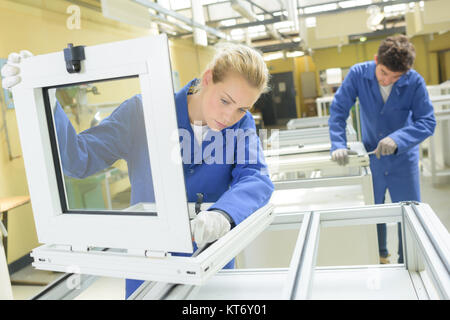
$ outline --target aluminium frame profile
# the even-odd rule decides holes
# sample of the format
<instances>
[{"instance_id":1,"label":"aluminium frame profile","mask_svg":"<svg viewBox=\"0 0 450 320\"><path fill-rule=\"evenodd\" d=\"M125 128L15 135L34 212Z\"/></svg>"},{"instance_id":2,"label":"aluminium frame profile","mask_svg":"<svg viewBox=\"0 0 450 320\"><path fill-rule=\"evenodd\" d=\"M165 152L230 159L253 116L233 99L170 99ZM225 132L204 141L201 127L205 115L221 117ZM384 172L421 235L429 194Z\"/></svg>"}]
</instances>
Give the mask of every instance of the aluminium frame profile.
<instances>
[{"instance_id":1,"label":"aluminium frame profile","mask_svg":"<svg viewBox=\"0 0 450 320\"><path fill-rule=\"evenodd\" d=\"M44 245L33 250L32 255L34 259L33 266L39 269L64 272L70 271L79 274L148 280L196 285L202 284L232 259L267 227L272 221L274 217L272 204L268 204L256 211L224 236L201 251L198 255L191 257L168 256L156 258L117 250L101 250L97 248L85 251L73 251L69 248L58 246Z\"/></svg>"},{"instance_id":2,"label":"aluminium frame profile","mask_svg":"<svg viewBox=\"0 0 450 320\"><path fill-rule=\"evenodd\" d=\"M418 267L417 258L417 249L430 271L428 274L431 278L432 283L423 280L421 284L430 298L439 298L448 300L450 296L450 260L449 239L448 232L427 204L423 203L403 202L405 203L380 205L334 210L322 210L305 214L304 222L298 238L296 247L291 262L284 293L284 298L293 298L308 299L311 295L311 286L315 267L315 259L318 249L317 245L319 229L319 225L326 226L353 225L403 220L402 236L407 239L403 243L406 261L405 265L410 273L413 284L417 288L417 277L413 277L412 273L419 274L419 277L423 277L419 272L425 269ZM401 210L397 209L400 204Z\"/></svg>"},{"instance_id":3,"label":"aluminium frame profile","mask_svg":"<svg viewBox=\"0 0 450 320\"><path fill-rule=\"evenodd\" d=\"M286 270L287 277L282 298L311 298L311 284L313 280L315 263L315 257L312 253L317 250L315 240L319 239L318 228L318 219L321 226L340 226L395 222L404 221L403 234L406 239L403 243L405 255L405 265L409 272L418 299L441 298L448 299L450 277L445 267L449 262L449 242L448 233L445 228L428 205L423 203L403 203L336 209L276 214L270 226L283 228L290 227L302 227L297 241L296 250L291 261L290 269ZM146 281L129 299L195 299L196 294L202 287L182 284L178 285L165 282L150 282ZM425 281L425 275L419 273L421 269L415 266L420 256L424 257L425 263L433 268L432 281ZM247 271L233 270L236 275L244 273ZM270 269L264 269L261 273L270 272ZM437 253L436 248L440 248L441 253ZM327 270L333 270L333 267L326 267ZM382 273L385 268L379 267ZM341 271L345 266L337 268ZM359 266L359 268L367 268L367 266ZM435 291L436 286L440 287ZM317 268L318 272L322 268ZM309 218L310 222L306 223Z\"/></svg>"},{"instance_id":4,"label":"aluminium frame profile","mask_svg":"<svg viewBox=\"0 0 450 320\"><path fill-rule=\"evenodd\" d=\"M413 282L415 287L431 286L436 290L426 290L429 299L441 299L450 300L450 238L447 231L433 213L430 207L412 203L409 207L403 206L404 230L410 230L407 234L405 243L406 249L406 262L408 270L416 272L416 277L412 277ZM418 206L423 206L419 211Z\"/></svg>"},{"instance_id":5,"label":"aluminium frame profile","mask_svg":"<svg viewBox=\"0 0 450 320\"><path fill-rule=\"evenodd\" d=\"M302 188L327 187L336 187L344 185L361 185L363 191L365 204L370 205L374 203L372 179L369 163L369 158L365 149L361 142L349 142L350 148L358 153L357 155L349 155L349 161L348 168L354 167L359 168L359 174L355 175L326 177L316 177L288 180L274 181L275 190L285 190ZM308 145L300 147L290 147L268 150L265 151L266 159L271 174L296 172L305 170L315 172L314 170L321 170L327 168L337 167L336 162L332 160L328 154L325 156L308 157L309 153L329 151L332 144L326 143L327 144Z\"/></svg>"},{"instance_id":6,"label":"aluminium frame profile","mask_svg":"<svg viewBox=\"0 0 450 320\"><path fill-rule=\"evenodd\" d=\"M448 234L445 228L428 205L423 203L415 203L407 202L399 203L347 208L289 213L280 213L276 215L269 228L297 228L301 225L299 234L289 268L282 272L286 272L286 276L281 299L310 299L315 272L336 270L341 272L347 270L370 269L389 270L402 268L400 265L384 266L355 266L315 267L320 227L374 224L376 223L405 222L402 235L409 235L404 242L405 266L408 270L416 295L419 299L438 298L446 298L450 290L445 284L449 282L449 274L443 268L449 263L448 250L449 243ZM138 289L131 299L196 299L196 294L201 287L182 285L173 286L167 283L148 283ZM417 278L424 278L424 275L418 275L418 270L411 265L411 254L415 252L418 245L420 252L434 269L440 271L431 282L418 283ZM249 271L236 269L229 272L237 276L245 275ZM257 271L262 275L278 270L269 268ZM409 226L414 232L406 228L411 217L414 221L414 226ZM436 247L448 252L444 254L437 254ZM441 286L440 291L435 291L435 286ZM417 243L410 243L408 237ZM435 240L429 239L430 234Z\"/></svg>"},{"instance_id":7,"label":"aluminium frame profile","mask_svg":"<svg viewBox=\"0 0 450 320\"><path fill-rule=\"evenodd\" d=\"M314 274L313 267L316 263L318 245L320 230L320 215L314 214L314 212L309 212L304 215L300 231L296 243L294 252L292 256L287 277L286 283L283 294L283 298L292 300L301 299L306 299L310 298L312 284Z\"/></svg>"},{"instance_id":8,"label":"aluminium frame profile","mask_svg":"<svg viewBox=\"0 0 450 320\"><path fill-rule=\"evenodd\" d=\"M329 154L323 155L307 156L307 154L317 152L322 152L330 149L326 147L331 145L313 145L301 148L296 151L295 147L275 149L266 153L269 155L266 159L269 169L271 168L276 171L271 173L289 172L303 170L315 170L337 166L336 162L332 160ZM364 148L360 142L349 144L355 148L358 154L354 156L349 156L349 162L348 167L364 167L369 166L369 158Z\"/></svg>"},{"instance_id":9,"label":"aluminium frame profile","mask_svg":"<svg viewBox=\"0 0 450 320\"><path fill-rule=\"evenodd\" d=\"M324 115L326 116L319 116L299 118L295 118L291 119L287 122L286 127L288 130L303 129L310 128L325 127L329 127L329 120L330 116L328 115ZM353 126L352 123L352 117L351 114L347 120L347 124Z\"/></svg>"},{"instance_id":10,"label":"aluminium frame profile","mask_svg":"<svg viewBox=\"0 0 450 320\"><path fill-rule=\"evenodd\" d=\"M329 116L325 116L319 117L318 116L314 117L298 118L291 119L287 122L286 127L288 130L303 129L309 128L324 127L328 127L328 124Z\"/></svg>"},{"instance_id":11,"label":"aluminium frame profile","mask_svg":"<svg viewBox=\"0 0 450 320\"><path fill-rule=\"evenodd\" d=\"M289 129L277 130L273 132L266 142L268 146L282 147L293 146L301 144L307 145L309 144L330 143L329 132L329 127L312 127L314 128L293 129ZM347 141L357 141L357 134L355 130L352 125L348 124L347 123L346 130Z\"/></svg>"},{"instance_id":12,"label":"aluminium frame profile","mask_svg":"<svg viewBox=\"0 0 450 320\"><path fill-rule=\"evenodd\" d=\"M435 151L436 147L435 135L429 136L429 163L431 174L432 179L432 183L435 185L439 184L437 179L440 177L450 176L450 169L446 168L445 167L445 160L443 164L444 168L438 168ZM442 106L450 104L450 94L440 96L431 96L430 99L432 102L435 109L434 113L435 113L436 122L439 124L445 121L450 122L450 109L443 109ZM441 110L436 110L438 105Z\"/></svg>"}]
</instances>

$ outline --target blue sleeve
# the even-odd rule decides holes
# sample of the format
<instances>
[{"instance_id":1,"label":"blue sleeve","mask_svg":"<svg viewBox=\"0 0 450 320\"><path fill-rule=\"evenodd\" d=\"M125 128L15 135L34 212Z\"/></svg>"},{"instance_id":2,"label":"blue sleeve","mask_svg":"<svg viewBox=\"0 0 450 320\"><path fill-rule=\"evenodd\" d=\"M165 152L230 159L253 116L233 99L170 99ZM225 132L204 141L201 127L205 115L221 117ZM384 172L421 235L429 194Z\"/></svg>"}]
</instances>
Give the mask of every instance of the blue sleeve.
<instances>
[{"instance_id":1,"label":"blue sleeve","mask_svg":"<svg viewBox=\"0 0 450 320\"><path fill-rule=\"evenodd\" d=\"M408 125L396 131L389 135L397 144L397 154L401 154L420 143L433 134L436 124L433 107L428 95L425 83L422 77L418 77L417 86L414 92L412 108L411 107L412 115L412 122Z\"/></svg>"},{"instance_id":2,"label":"blue sleeve","mask_svg":"<svg viewBox=\"0 0 450 320\"><path fill-rule=\"evenodd\" d=\"M232 218L236 225L241 222L257 210L268 203L274 190L273 184L269 177L267 165L266 165L263 152L253 119L246 121L247 125L245 129L238 129L236 136L235 155L235 163L232 172L232 180L229 188L209 210L219 209L225 211ZM245 156L239 149L240 144L245 145Z\"/></svg>"},{"instance_id":3,"label":"blue sleeve","mask_svg":"<svg viewBox=\"0 0 450 320\"><path fill-rule=\"evenodd\" d=\"M91 175L110 166L118 159L125 159L126 161L133 140L131 137L133 125L137 107L137 97L127 100L114 110L112 114L106 118L98 125L88 129L78 134L77 133L63 110L58 101L54 116L60 155L64 173L69 176L80 179Z\"/></svg>"},{"instance_id":4,"label":"blue sleeve","mask_svg":"<svg viewBox=\"0 0 450 320\"><path fill-rule=\"evenodd\" d=\"M349 111L354 104L358 95L357 84L357 80L358 74L354 67L352 67L337 91L330 107L330 116L328 121L331 144L331 152L337 149L347 148L346 127L346 121L349 116Z\"/></svg>"}]
</instances>

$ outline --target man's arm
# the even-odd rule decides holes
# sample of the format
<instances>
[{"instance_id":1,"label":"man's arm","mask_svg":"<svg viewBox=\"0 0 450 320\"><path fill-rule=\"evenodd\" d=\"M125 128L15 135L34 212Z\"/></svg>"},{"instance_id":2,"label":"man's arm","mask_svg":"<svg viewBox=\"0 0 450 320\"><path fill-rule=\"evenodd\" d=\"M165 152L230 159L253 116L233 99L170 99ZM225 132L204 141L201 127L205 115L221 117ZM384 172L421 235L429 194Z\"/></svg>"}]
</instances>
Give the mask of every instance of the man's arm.
<instances>
[{"instance_id":1,"label":"man's arm","mask_svg":"<svg viewBox=\"0 0 450 320\"><path fill-rule=\"evenodd\" d=\"M434 115L434 110L428 94L424 80L420 77L418 81L412 101L413 101L412 109L412 123L390 134L389 137L393 139L397 145L397 154L404 153L421 142L434 133L436 122Z\"/></svg>"},{"instance_id":2,"label":"man's arm","mask_svg":"<svg viewBox=\"0 0 450 320\"><path fill-rule=\"evenodd\" d=\"M122 103L110 116L109 116L102 121L99 125L90 128L78 134L73 127L59 103L58 102L54 113L59 150L64 172L67 175L79 179L84 178L110 166L118 159L126 159L130 148L130 130L135 127L137 120L133 116L138 98L134 97Z\"/></svg>"},{"instance_id":3,"label":"man's arm","mask_svg":"<svg viewBox=\"0 0 450 320\"><path fill-rule=\"evenodd\" d=\"M332 146L331 147L331 151L338 149L347 149L346 126L346 122L351 108L354 104L358 93L356 81L358 76L354 67L352 67L343 82L341 86L337 91L330 107L329 128L330 138Z\"/></svg>"}]
</instances>

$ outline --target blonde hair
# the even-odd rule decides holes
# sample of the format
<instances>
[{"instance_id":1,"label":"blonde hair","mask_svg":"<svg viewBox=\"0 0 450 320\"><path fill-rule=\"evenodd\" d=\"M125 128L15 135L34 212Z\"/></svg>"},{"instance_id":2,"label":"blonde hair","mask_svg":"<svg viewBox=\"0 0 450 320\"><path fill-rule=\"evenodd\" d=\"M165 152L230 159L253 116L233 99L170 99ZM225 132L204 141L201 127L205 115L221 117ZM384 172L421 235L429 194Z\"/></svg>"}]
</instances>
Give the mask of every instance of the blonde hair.
<instances>
[{"instance_id":1,"label":"blonde hair","mask_svg":"<svg viewBox=\"0 0 450 320\"><path fill-rule=\"evenodd\" d=\"M236 73L244 77L250 86L258 89L262 93L268 92L269 90L268 84L270 75L267 66L264 61L262 55L255 49L242 44L234 44L229 43L216 46L217 50L215 55L211 62L207 66L206 70L212 70L213 82L215 83L223 81L229 73ZM198 89L202 89L199 86Z\"/></svg>"}]
</instances>

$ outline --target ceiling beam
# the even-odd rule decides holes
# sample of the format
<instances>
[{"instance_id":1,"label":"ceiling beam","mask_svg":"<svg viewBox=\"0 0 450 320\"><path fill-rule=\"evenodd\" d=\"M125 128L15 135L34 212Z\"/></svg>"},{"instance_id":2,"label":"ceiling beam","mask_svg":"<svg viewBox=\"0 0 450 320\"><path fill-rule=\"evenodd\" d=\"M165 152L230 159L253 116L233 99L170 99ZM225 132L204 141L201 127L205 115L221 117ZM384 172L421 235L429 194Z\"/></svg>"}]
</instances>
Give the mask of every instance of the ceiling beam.
<instances>
[{"instance_id":1,"label":"ceiling beam","mask_svg":"<svg viewBox=\"0 0 450 320\"><path fill-rule=\"evenodd\" d=\"M183 15L171 10L165 8L155 3L148 0L131 0L150 9L152 9L160 13L165 15L170 16L187 24L192 27L199 28L219 38L223 39L227 39L227 35L221 31L203 24L201 24L191 19L190 19Z\"/></svg>"},{"instance_id":2,"label":"ceiling beam","mask_svg":"<svg viewBox=\"0 0 450 320\"><path fill-rule=\"evenodd\" d=\"M300 42L284 42L286 43L281 43L270 45L263 46L259 46L258 47L256 43L254 43L255 48L263 52L264 53L273 52L283 50L290 50L299 49L300 47Z\"/></svg>"},{"instance_id":3,"label":"ceiling beam","mask_svg":"<svg viewBox=\"0 0 450 320\"><path fill-rule=\"evenodd\" d=\"M225 30L241 28L246 28L254 26L270 24L273 24L277 22L283 21L281 17L282 16L279 16L272 19L268 19L249 22L248 23L244 23L228 26L220 26L219 29L221 30Z\"/></svg>"}]
</instances>

